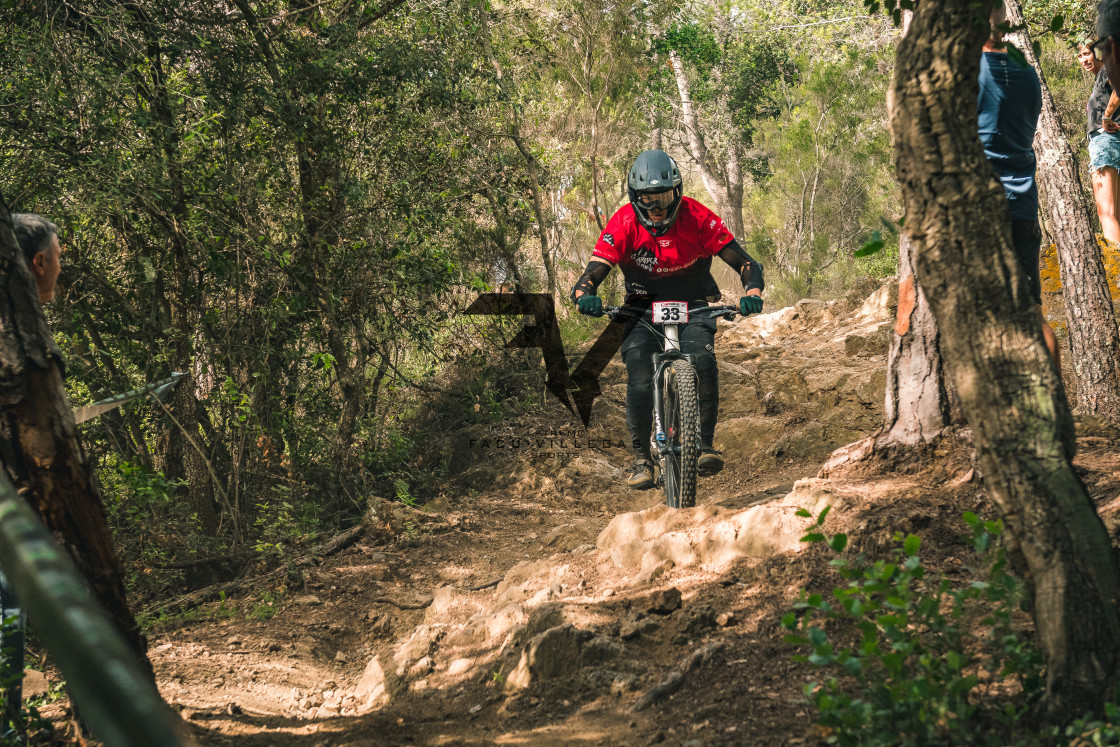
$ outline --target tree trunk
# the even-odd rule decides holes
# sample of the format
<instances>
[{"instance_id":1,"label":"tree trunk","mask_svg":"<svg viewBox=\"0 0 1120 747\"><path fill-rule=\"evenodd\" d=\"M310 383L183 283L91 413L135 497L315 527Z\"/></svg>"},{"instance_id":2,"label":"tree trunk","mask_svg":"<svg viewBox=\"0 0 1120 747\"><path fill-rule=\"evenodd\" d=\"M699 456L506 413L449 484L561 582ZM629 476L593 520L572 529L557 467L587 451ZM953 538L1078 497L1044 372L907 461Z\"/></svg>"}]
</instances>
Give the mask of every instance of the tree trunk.
<instances>
[{"instance_id":1,"label":"tree trunk","mask_svg":"<svg viewBox=\"0 0 1120 747\"><path fill-rule=\"evenodd\" d=\"M539 181L539 166L536 158L524 143L520 135L519 127L515 123L512 128L512 139L526 161L535 218L536 218L541 249L542 262L546 272L548 287L548 292L555 294L557 287L556 269L552 260L548 242L548 233L542 197L542 192ZM592 159L592 168L596 167Z\"/></svg>"},{"instance_id":2,"label":"tree trunk","mask_svg":"<svg viewBox=\"0 0 1120 747\"><path fill-rule=\"evenodd\" d=\"M899 235L899 283L896 319L888 355L884 418L883 426L874 441L876 447L898 447L910 448L930 443L952 420L952 407L945 379L939 331L927 298L916 278L911 240L908 231ZM913 13L908 10L903 12L901 35L906 36Z\"/></svg>"},{"instance_id":3,"label":"tree trunk","mask_svg":"<svg viewBox=\"0 0 1120 747\"><path fill-rule=\"evenodd\" d=\"M52 337L35 294L36 284L17 244L6 205L0 197L0 284L7 302L0 306L0 462L16 487L75 561L97 598L135 652L150 677L152 670L146 655L147 644L128 606L123 580L123 568L113 546L104 506L89 463L78 439L75 422L65 394L61 370L61 354Z\"/></svg>"},{"instance_id":4,"label":"tree trunk","mask_svg":"<svg viewBox=\"0 0 1120 747\"><path fill-rule=\"evenodd\" d=\"M890 118L895 147L895 163L905 205L905 224L912 236L917 282L925 289L941 332L945 361L973 434L989 492L999 507L1009 535L1022 549L1027 581L1033 592L1033 616L1047 665L1046 706L1053 716L1072 716L1103 704L1120 674L1120 569L1104 526L1071 462L1076 445L1072 418L1062 385L1044 347L1037 310L1013 253L1003 189L987 161L976 133L979 59L993 3L970 4L932 0L917 4L910 30L898 46Z\"/></svg>"},{"instance_id":5,"label":"tree trunk","mask_svg":"<svg viewBox=\"0 0 1120 747\"><path fill-rule=\"evenodd\" d=\"M1120 338L1100 249L1093 231L1090 215L1083 200L1077 173L1077 161L1062 131L1059 118L1027 32L1023 30L1007 36L1023 53L1039 75L1042 91L1042 109L1034 142L1034 148L1038 163L1039 187L1044 193L1051 231L1057 246L1067 324L1070 336L1072 364L1077 375L1076 401L1082 412L1103 418L1115 426L1120 426ZM1024 25L1023 14L1018 0L1007 0L1008 22L1013 26Z\"/></svg>"},{"instance_id":6,"label":"tree trunk","mask_svg":"<svg viewBox=\"0 0 1120 747\"><path fill-rule=\"evenodd\" d=\"M888 355L884 426L876 439L876 446L918 446L932 441L950 422L949 396L945 386L939 330L928 301L920 285L916 282L910 236L904 233L900 235L900 261L898 303L895 326Z\"/></svg>"},{"instance_id":7,"label":"tree trunk","mask_svg":"<svg viewBox=\"0 0 1120 747\"><path fill-rule=\"evenodd\" d=\"M744 232L742 213L743 183L736 145L732 145L725 179L716 173L711 166L703 132L691 98L690 85L679 54L675 50L669 52L670 61L681 102L682 117L688 138L689 155L698 164L705 187L716 203L718 212L734 236L741 239Z\"/></svg>"}]
</instances>

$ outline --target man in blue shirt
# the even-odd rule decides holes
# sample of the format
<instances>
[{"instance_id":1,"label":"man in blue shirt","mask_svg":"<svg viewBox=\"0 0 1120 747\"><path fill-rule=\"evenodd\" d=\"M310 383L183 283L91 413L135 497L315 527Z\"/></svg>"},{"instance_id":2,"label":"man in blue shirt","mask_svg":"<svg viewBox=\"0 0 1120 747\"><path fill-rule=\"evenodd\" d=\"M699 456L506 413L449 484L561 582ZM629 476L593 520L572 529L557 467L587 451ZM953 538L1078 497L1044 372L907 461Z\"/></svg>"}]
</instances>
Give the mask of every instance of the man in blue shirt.
<instances>
[{"instance_id":1,"label":"man in blue shirt","mask_svg":"<svg viewBox=\"0 0 1120 747\"><path fill-rule=\"evenodd\" d=\"M984 44L979 75L978 120L979 135L987 157L999 176L1008 202L1015 254L1027 276L1030 290L1039 310L1045 343L1056 366L1060 369L1059 347L1055 334L1042 314L1039 263L1041 232L1038 221L1038 198L1035 180L1036 162L1032 145L1042 104L1041 85L1033 68L1015 63L1007 53L1000 28L1006 21L1006 8L1001 4L991 15L991 34Z\"/></svg>"}]
</instances>

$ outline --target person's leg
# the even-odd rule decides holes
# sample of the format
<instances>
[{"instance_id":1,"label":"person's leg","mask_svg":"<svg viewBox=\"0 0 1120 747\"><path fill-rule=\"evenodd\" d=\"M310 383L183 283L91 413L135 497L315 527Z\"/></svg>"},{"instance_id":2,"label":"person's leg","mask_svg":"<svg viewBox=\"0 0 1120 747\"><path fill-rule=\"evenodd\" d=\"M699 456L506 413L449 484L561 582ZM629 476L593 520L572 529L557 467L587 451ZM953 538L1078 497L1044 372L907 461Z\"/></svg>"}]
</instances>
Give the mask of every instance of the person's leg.
<instances>
[{"instance_id":1,"label":"person's leg","mask_svg":"<svg viewBox=\"0 0 1120 747\"><path fill-rule=\"evenodd\" d=\"M683 328L681 335L681 348L684 353L691 356L698 380L702 448L711 449L717 420L719 399L718 382L718 370L714 348L714 337L717 322L713 319L704 319L691 322Z\"/></svg>"},{"instance_id":2,"label":"person's leg","mask_svg":"<svg viewBox=\"0 0 1120 747\"><path fill-rule=\"evenodd\" d=\"M0 629L0 647L5 665L0 671L0 683L5 683L2 688L3 702L3 711L0 717L0 735L10 738L21 732L20 713L22 702L22 679L24 667L24 660L26 617L19 605L5 576L0 571L0 620L4 621Z\"/></svg>"},{"instance_id":3,"label":"person's leg","mask_svg":"<svg viewBox=\"0 0 1120 747\"><path fill-rule=\"evenodd\" d=\"M623 360L626 366L628 377L626 397L626 423L631 438L632 448L636 457L649 457L653 402L652 389L652 364L653 352L644 346L634 346L623 352Z\"/></svg>"},{"instance_id":4,"label":"person's leg","mask_svg":"<svg viewBox=\"0 0 1120 747\"><path fill-rule=\"evenodd\" d=\"M1018 260L1027 277L1030 294L1037 307L1042 326L1043 338L1056 369L1060 373L1060 356L1057 338L1042 312L1041 297L1041 283L1039 265L1039 252L1041 244L1041 231L1037 220L1012 220L1013 247Z\"/></svg>"},{"instance_id":5,"label":"person's leg","mask_svg":"<svg viewBox=\"0 0 1120 747\"><path fill-rule=\"evenodd\" d=\"M1120 143L1115 137L1107 134L1099 134L1089 140L1090 170L1094 198L1103 234L1107 240L1120 243L1120 175L1117 170L1117 148Z\"/></svg>"},{"instance_id":6,"label":"person's leg","mask_svg":"<svg viewBox=\"0 0 1120 747\"><path fill-rule=\"evenodd\" d=\"M653 357L660 349L659 343L650 330L642 325L635 325L627 334L621 348L622 359L627 369L626 421L635 458L634 468L627 482L629 486L639 489L647 489L654 486L653 461L650 454L650 440L653 417L653 375L652 366Z\"/></svg>"},{"instance_id":7,"label":"person's leg","mask_svg":"<svg viewBox=\"0 0 1120 747\"><path fill-rule=\"evenodd\" d=\"M1039 305L1038 310L1042 325L1042 330L1045 343L1059 377L1061 376L1061 365L1060 350L1058 341L1054 331L1048 322L1043 312L1041 305Z\"/></svg>"},{"instance_id":8,"label":"person's leg","mask_svg":"<svg viewBox=\"0 0 1120 747\"><path fill-rule=\"evenodd\" d=\"M1120 210L1117 203L1120 198L1120 176L1115 168L1104 166L1092 172L1092 187L1098 215L1105 238L1116 243L1120 243Z\"/></svg>"}]
</instances>

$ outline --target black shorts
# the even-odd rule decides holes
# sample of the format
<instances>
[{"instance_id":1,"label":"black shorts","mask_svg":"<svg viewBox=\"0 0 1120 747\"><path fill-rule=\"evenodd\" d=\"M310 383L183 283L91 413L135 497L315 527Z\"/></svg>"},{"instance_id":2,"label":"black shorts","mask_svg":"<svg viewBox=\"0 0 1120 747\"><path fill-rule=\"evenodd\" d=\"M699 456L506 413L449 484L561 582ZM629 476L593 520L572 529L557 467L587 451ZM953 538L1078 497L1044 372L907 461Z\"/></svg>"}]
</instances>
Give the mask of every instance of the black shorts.
<instances>
[{"instance_id":1,"label":"black shorts","mask_svg":"<svg viewBox=\"0 0 1120 747\"><path fill-rule=\"evenodd\" d=\"M1037 305L1041 305L1041 286L1039 262L1040 258L1041 232L1037 219L1031 220L1011 220L1013 247L1020 265L1026 274L1033 299Z\"/></svg>"}]
</instances>

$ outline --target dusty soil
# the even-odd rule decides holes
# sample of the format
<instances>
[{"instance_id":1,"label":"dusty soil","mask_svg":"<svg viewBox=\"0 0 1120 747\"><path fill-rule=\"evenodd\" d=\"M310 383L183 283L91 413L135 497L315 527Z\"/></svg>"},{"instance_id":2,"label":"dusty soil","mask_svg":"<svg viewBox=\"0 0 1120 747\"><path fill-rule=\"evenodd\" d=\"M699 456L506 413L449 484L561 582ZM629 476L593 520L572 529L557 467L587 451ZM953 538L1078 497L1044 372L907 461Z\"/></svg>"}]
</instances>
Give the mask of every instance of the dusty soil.
<instances>
[{"instance_id":1,"label":"dusty soil","mask_svg":"<svg viewBox=\"0 0 1120 747\"><path fill-rule=\"evenodd\" d=\"M856 550L879 551L895 531L919 533L934 567L963 574L962 511L994 514L972 467L968 432L951 433L903 474L836 464L820 470L832 451L875 430L881 416L889 322L893 315L891 288L884 287L859 307L811 302L723 327L720 336L721 420L716 439L728 460L722 474L702 479L698 508L671 512L656 491L631 491L622 482L631 457L623 447L624 370L617 363L608 368L589 432L575 428L565 410L452 435L449 443L462 470L447 486L445 497L420 509L374 502L361 540L304 572L304 586L283 590L279 612L264 621L245 617L265 594L281 592L263 585L243 599L207 608L211 619L166 626L152 635L151 653L162 693L205 745L532 744L791 744L815 742L810 710L801 690L813 673L792 661L778 621L803 588L827 589L833 578L822 551L800 545L805 522L793 512L833 505L829 528L851 533ZM1120 506L1120 449L1099 435L1084 437L1078 463L1095 497L1111 517Z\"/></svg>"}]
</instances>

